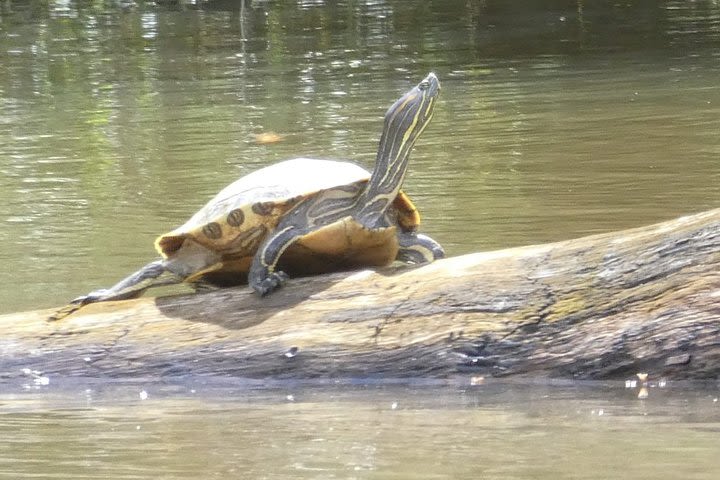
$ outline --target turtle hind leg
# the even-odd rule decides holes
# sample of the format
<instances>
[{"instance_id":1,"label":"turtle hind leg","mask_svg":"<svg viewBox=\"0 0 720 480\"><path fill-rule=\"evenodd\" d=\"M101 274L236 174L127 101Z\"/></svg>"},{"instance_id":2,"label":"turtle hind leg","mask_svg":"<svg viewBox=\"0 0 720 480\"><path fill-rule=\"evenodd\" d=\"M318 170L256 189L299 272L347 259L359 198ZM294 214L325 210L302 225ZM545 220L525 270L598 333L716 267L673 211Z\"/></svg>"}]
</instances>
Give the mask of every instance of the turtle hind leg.
<instances>
[{"instance_id":1,"label":"turtle hind leg","mask_svg":"<svg viewBox=\"0 0 720 480\"><path fill-rule=\"evenodd\" d=\"M183 279L168 271L163 260L157 260L146 265L108 289L95 290L86 295L78 297L52 315L48 319L52 321L59 320L73 313L85 305L96 302L128 299L137 297L150 287L180 283Z\"/></svg>"},{"instance_id":2,"label":"turtle hind leg","mask_svg":"<svg viewBox=\"0 0 720 480\"><path fill-rule=\"evenodd\" d=\"M445 258L445 252L441 245L430 237L425 235L412 232L402 232L398 234L398 239L400 246L396 259L398 261L413 264L419 264L428 263L441 258Z\"/></svg>"}]
</instances>

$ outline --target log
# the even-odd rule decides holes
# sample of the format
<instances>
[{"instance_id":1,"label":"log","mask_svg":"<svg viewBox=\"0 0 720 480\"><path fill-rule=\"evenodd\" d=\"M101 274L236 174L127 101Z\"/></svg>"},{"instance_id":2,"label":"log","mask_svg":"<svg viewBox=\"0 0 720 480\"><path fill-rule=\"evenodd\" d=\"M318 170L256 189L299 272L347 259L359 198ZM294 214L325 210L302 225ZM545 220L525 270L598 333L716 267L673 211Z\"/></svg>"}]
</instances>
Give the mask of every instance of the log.
<instances>
[{"instance_id":1,"label":"log","mask_svg":"<svg viewBox=\"0 0 720 480\"><path fill-rule=\"evenodd\" d=\"M0 315L0 375L13 377L28 368L49 375L126 378L214 375L272 379L343 378L471 378L514 375L592 379L626 378L640 371L672 379L718 379L720 367L720 215L718 209L651 226L555 243L459 256L416 268L399 267L296 279L269 297L259 298L245 286L206 293L91 304L59 322L46 321L52 310Z\"/></svg>"}]
</instances>

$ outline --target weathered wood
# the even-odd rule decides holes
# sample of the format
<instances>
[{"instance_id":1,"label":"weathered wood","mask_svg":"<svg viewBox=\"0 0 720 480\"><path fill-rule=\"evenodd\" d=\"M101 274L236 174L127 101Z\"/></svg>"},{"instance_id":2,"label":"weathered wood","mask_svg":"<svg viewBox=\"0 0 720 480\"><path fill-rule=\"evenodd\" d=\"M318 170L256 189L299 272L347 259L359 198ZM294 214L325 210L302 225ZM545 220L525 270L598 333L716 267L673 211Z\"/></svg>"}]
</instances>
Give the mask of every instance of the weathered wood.
<instances>
[{"instance_id":1,"label":"weathered wood","mask_svg":"<svg viewBox=\"0 0 720 480\"><path fill-rule=\"evenodd\" d=\"M430 377L533 374L577 378L617 378L643 371L672 378L719 378L720 355L720 209L648 227L556 243L451 258L418 268L366 271L295 280L273 295L262 300L243 287L208 293L89 305L61 322L46 322L48 310L0 316L0 375L19 375L23 368L36 369L46 374L124 377L197 374L284 378L349 376L370 377Z\"/></svg>"}]
</instances>

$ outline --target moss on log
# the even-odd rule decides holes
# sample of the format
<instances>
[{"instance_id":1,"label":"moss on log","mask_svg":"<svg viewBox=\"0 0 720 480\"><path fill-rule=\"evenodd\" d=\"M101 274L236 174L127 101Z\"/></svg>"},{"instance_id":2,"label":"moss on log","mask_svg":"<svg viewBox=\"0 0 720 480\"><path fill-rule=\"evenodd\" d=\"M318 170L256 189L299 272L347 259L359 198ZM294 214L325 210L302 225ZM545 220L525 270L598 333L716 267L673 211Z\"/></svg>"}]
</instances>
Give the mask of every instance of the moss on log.
<instances>
[{"instance_id":1,"label":"moss on log","mask_svg":"<svg viewBox=\"0 0 720 480\"><path fill-rule=\"evenodd\" d=\"M201 374L283 378L346 377L449 377L459 375L536 375L572 378L621 378L641 371L676 379L717 378L720 370L720 209L651 226L550 244L459 256L414 269L402 268L336 274L295 280L269 298L258 298L245 287L207 293L92 304L60 322L47 322L48 310L0 316L0 375L19 375L23 368L38 369L46 374L115 377L167 376Z\"/></svg>"}]
</instances>

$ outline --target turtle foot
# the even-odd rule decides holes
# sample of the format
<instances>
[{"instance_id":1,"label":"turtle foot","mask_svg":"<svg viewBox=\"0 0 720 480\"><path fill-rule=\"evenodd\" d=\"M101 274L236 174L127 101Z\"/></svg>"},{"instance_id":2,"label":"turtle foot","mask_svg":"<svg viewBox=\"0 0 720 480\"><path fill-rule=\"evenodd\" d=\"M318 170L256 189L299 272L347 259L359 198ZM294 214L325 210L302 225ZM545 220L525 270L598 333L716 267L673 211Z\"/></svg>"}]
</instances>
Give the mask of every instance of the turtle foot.
<instances>
[{"instance_id":1,"label":"turtle foot","mask_svg":"<svg viewBox=\"0 0 720 480\"><path fill-rule=\"evenodd\" d=\"M403 233L398 236L400 243L400 249L397 256L397 260L405 263L416 264L422 264L431 262L445 257L445 252L440 244L427 235L411 233Z\"/></svg>"},{"instance_id":2,"label":"turtle foot","mask_svg":"<svg viewBox=\"0 0 720 480\"><path fill-rule=\"evenodd\" d=\"M281 271L268 273L262 280L251 283L253 288L261 297L266 296L279 288L289 279L288 275Z\"/></svg>"},{"instance_id":3,"label":"turtle foot","mask_svg":"<svg viewBox=\"0 0 720 480\"><path fill-rule=\"evenodd\" d=\"M59 309L48 317L48 321L58 321L74 313L85 305L103 300L108 291L106 290L97 290L85 295L73 299L68 305Z\"/></svg>"},{"instance_id":4,"label":"turtle foot","mask_svg":"<svg viewBox=\"0 0 720 480\"><path fill-rule=\"evenodd\" d=\"M101 289L90 292L86 295L80 296L72 300L70 304L78 305L82 306L87 304L96 302L101 301L107 297L109 290L105 289Z\"/></svg>"}]
</instances>

